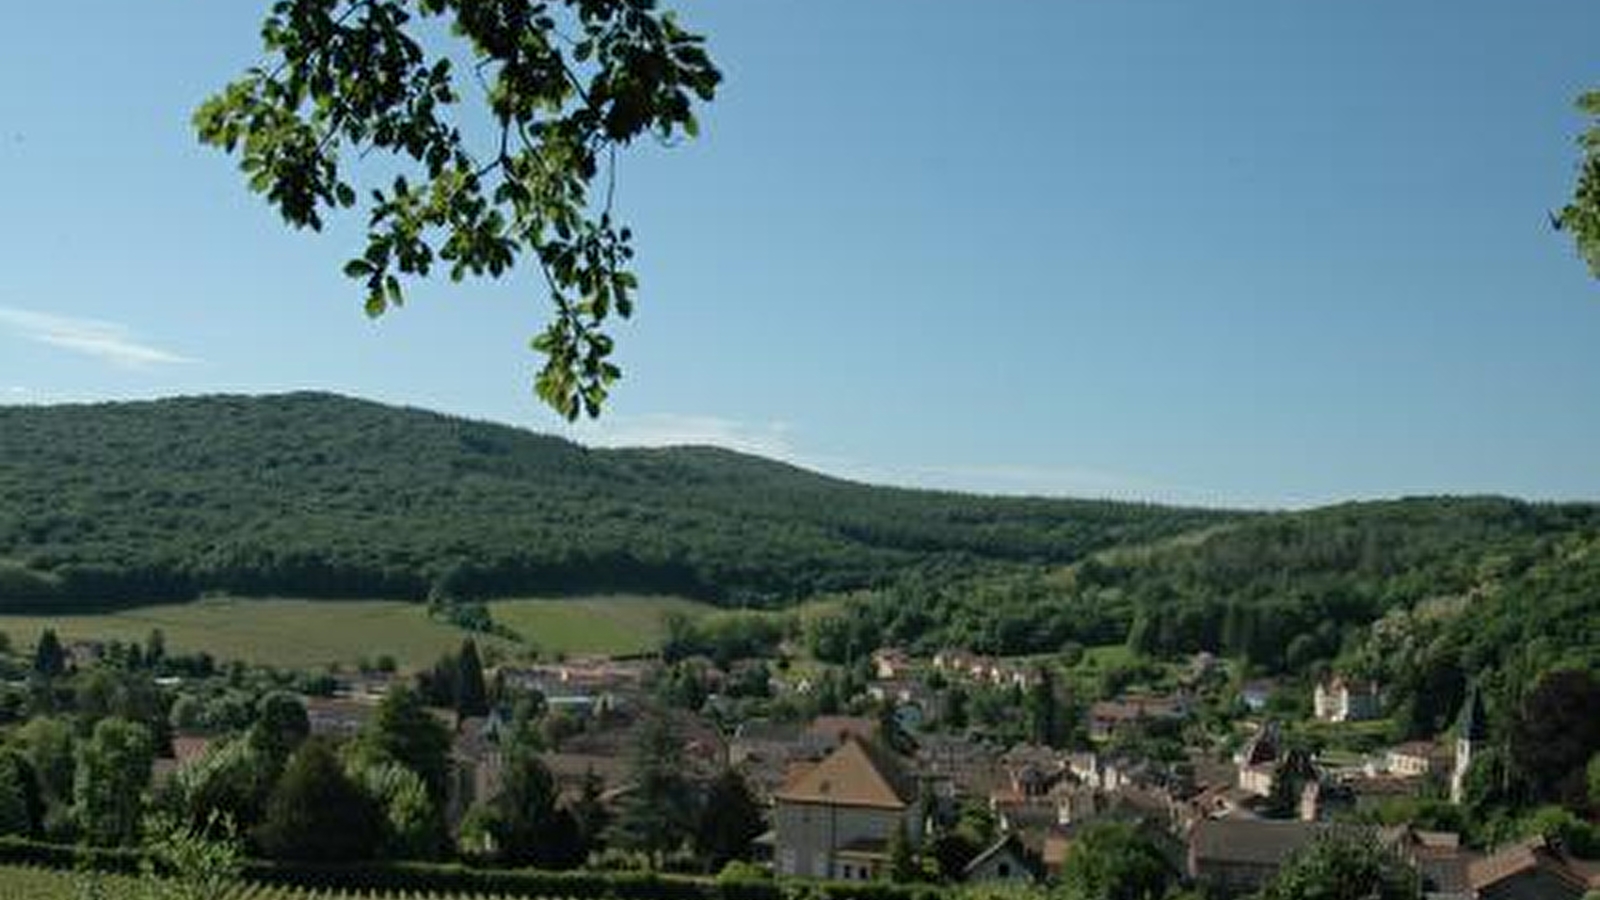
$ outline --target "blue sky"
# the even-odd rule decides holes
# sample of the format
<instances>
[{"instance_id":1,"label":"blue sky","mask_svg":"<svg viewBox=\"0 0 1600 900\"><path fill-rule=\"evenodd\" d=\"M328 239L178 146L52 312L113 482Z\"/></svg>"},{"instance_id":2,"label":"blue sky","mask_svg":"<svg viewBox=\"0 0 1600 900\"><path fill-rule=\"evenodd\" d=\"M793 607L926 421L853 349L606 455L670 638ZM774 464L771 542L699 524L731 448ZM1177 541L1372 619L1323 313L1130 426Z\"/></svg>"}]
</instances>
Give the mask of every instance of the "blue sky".
<instances>
[{"instance_id":1,"label":"blue sky","mask_svg":"<svg viewBox=\"0 0 1600 900\"><path fill-rule=\"evenodd\" d=\"M316 388L498 420L605 444L711 442L762 453L853 478L962 489L1276 506L1436 492L1600 499L1600 287L1546 220L1571 188L1581 121L1571 101L1600 82L1600 6L1588 0L1357 2L858 2L717 0L684 7L684 21L705 32L729 79L698 141L671 149L643 145L623 159L618 202L638 233L643 294L637 317L618 332L625 377L602 423L567 428L532 398L529 338L544 322L543 291L527 272L490 286L419 286L407 308L370 323L339 268L359 237L348 225L319 236L292 232L243 187L229 160L196 144L187 123L195 103L257 58L258 3L58 1L9 9L0 30L0 403Z\"/></svg>"}]
</instances>

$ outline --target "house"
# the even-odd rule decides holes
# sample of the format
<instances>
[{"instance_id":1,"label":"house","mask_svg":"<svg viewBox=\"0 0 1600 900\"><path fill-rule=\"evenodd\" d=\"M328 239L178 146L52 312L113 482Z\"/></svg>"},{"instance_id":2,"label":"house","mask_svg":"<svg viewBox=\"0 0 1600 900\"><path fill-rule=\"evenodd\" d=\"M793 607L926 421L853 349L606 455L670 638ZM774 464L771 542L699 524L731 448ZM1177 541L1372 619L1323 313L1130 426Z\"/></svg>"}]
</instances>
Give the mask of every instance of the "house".
<instances>
[{"instance_id":1,"label":"house","mask_svg":"<svg viewBox=\"0 0 1600 900\"><path fill-rule=\"evenodd\" d=\"M494 672L510 686L525 690L536 690L545 695L584 696L621 692L635 695L640 690L652 667L644 663L615 661L602 659L580 659L567 662L513 667L504 665Z\"/></svg>"},{"instance_id":2,"label":"house","mask_svg":"<svg viewBox=\"0 0 1600 900\"><path fill-rule=\"evenodd\" d=\"M1359 812L1379 809L1386 803L1401 798L1420 796L1423 784L1419 779L1380 774L1373 776L1359 776L1342 778L1339 782L1340 786L1348 791L1352 806Z\"/></svg>"},{"instance_id":3,"label":"house","mask_svg":"<svg viewBox=\"0 0 1600 900\"><path fill-rule=\"evenodd\" d=\"M1468 884L1476 900L1580 900L1588 891L1600 889L1600 866L1572 859L1539 837L1512 846L1470 863L1467 868Z\"/></svg>"},{"instance_id":4,"label":"house","mask_svg":"<svg viewBox=\"0 0 1600 900\"><path fill-rule=\"evenodd\" d=\"M866 741L877 741L881 724L874 718L836 715L825 715L816 717L804 730L798 739L797 754L801 758L819 759L829 754L842 745L848 738L853 737Z\"/></svg>"},{"instance_id":5,"label":"house","mask_svg":"<svg viewBox=\"0 0 1600 900\"><path fill-rule=\"evenodd\" d=\"M394 680L392 675L380 672L342 674L336 678L335 696L346 699L375 703L381 700L388 692Z\"/></svg>"},{"instance_id":6,"label":"house","mask_svg":"<svg viewBox=\"0 0 1600 900\"><path fill-rule=\"evenodd\" d=\"M497 711L485 717L468 717L458 722L450 750L453 777L446 806L447 822L458 824L473 803L489 799L498 792L504 776L504 758L502 742L509 725Z\"/></svg>"},{"instance_id":7,"label":"house","mask_svg":"<svg viewBox=\"0 0 1600 900\"><path fill-rule=\"evenodd\" d=\"M1062 824L1062 808L1055 799L1044 797L1021 797L1006 792L990 798L989 806L1000 829L1005 832L1033 835L1044 833Z\"/></svg>"},{"instance_id":8,"label":"house","mask_svg":"<svg viewBox=\"0 0 1600 900\"><path fill-rule=\"evenodd\" d=\"M1335 676L1330 679L1319 681L1314 689L1313 704L1315 717L1319 720L1330 722L1349 722L1375 719L1381 715L1381 694L1376 683L1368 680Z\"/></svg>"},{"instance_id":9,"label":"house","mask_svg":"<svg viewBox=\"0 0 1600 900\"><path fill-rule=\"evenodd\" d=\"M1451 762L1448 751L1437 744L1427 741L1411 741L1389 749L1384 754L1384 769L1392 776L1404 778L1417 778L1445 772L1449 769Z\"/></svg>"},{"instance_id":10,"label":"house","mask_svg":"<svg viewBox=\"0 0 1600 900\"><path fill-rule=\"evenodd\" d=\"M151 775L151 784L158 787L169 781L177 772L194 764L207 755L213 745L213 739L203 736L179 735L173 737L171 741L172 754L171 758L157 757L152 760Z\"/></svg>"},{"instance_id":11,"label":"house","mask_svg":"<svg viewBox=\"0 0 1600 900\"><path fill-rule=\"evenodd\" d=\"M591 776L598 778L607 792L613 794L631 783L631 763L626 759L610 754L547 752L540 756L556 782L558 790L563 796L572 797L581 794L585 781Z\"/></svg>"},{"instance_id":12,"label":"house","mask_svg":"<svg viewBox=\"0 0 1600 900\"><path fill-rule=\"evenodd\" d=\"M1397 852L1421 877L1424 896L1430 900L1473 900L1474 894L1470 884L1470 866L1482 857L1461 846L1459 835L1455 833L1426 831L1404 826L1394 833L1384 835L1383 843Z\"/></svg>"},{"instance_id":13,"label":"house","mask_svg":"<svg viewBox=\"0 0 1600 900\"><path fill-rule=\"evenodd\" d=\"M1000 763L1006 772L1009 789L1018 796L1043 796L1062 778L1070 773L1063 753L1047 746L1032 744L1020 744L1001 754Z\"/></svg>"},{"instance_id":14,"label":"house","mask_svg":"<svg viewBox=\"0 0 1600 900\"><path fill-rule=\"evenodd\" d=\"M906 652L897 648L882 648L872 653L872 662L876 678L880 680L900 680L906 678L910 673L912 659Z\"/></svg>"},{"instance_id":15,"label":"house","mask_svg":"<svg viewBox=\"0 0 1600 900\"><path fill-rule=\"evenodd\" d=\"M1217 673L1222 672L1224 667L1219 659L1213 654L1208 651L1200 651L1190 658L1184 678L1190 684L1196 684Z\"/></svg>"},{"instance_id":16,"label":"house","mask_svg":"<svg viewBox=\"0 0 1600 900\"><path fill-rule=\"evenodd\" d=\"M1187 850L1187 875L1210 890L1227 895L1253 892L1271 880L1289 857L1319 837L1327 829L1326 825L1291 820L1227 819L1199 821L1190 832Z\"/></svg>"},{"instance_id":17,"label":"house","mask_svg":"<svg viewBox=\"0 0 1600 900\"><path fill-rule=\"evenodd\" d=\"M987 744L959 737L931 734L918 737L917 760L924 777L932 780L936 788L942 785L948 786L947 794L952 798L986 798L1006 784L1008 775L994 748Z\"/></svg>"},{"instance_id":18,"label":"house","mask_svg":"<svg viewBox=\"0 0 1600 900\"><path fill-rule=\"evenodd\" d=\"M919 731L931 720L937 709L934 694L914 679L879 681L867 684L866 694L875 701L890 706L900 728L909 731Z\"/></svg>"},{"instance_id":19,"label":"house","mask_svg":"<svg viewBox=\"0 0 1600 900\"><path fill-rule=\"evenodd\" d=\"M1091 740L1100 741L1110 740L1124 727L1143 720L1175 720L1184 718L1188 712L1188 702L1184 697L1147 694L1131 694L1117 700L1101 701L1092 704L1089 711L1089 735Z\"/></svg>"},{"instance_id":20,"label":"house","mask_svg":"<svg viewBox=\"0 0 1600 900\"><path fill-rule=\"evenodd\" d=\"M979 658L967 652L958 650L940 650L933 656L933 664L935 669L948 674L967 674L975 668L980 666Z\"/></svg>"},{"instance_id":21,"label":"house","mask_svg":"<svg viewBox=\"0 0 1600 900\"><path fill-rule=\"evenodd\" d=\"M755 719L742 722L737 727L729 744L730 764L739 765L750 759L777 759L786 760L799 744L802 728L796 724Z\"/></svg>"},{"instance_id":22,"label":"house","mask_svg":"<svg viewBox=\"0 0 1600 900\"><path fill-rule=\"evenodd\" d=\"M987 682L1003 687L1013 686L1025 690L1037 682L1039 676L1034 671L963 651L945 650L934 654L933 665L935 669L950 676L972 681Z\"/></svg>"},{"instance_id":23,"label":"house","mask_svg":"<svg viewBox=\"0 0 1600 900\"><path fill-rule=\"evenodd\" d=\"M962 872L962 881L969 883L979 883L1008 882L1026 884L1035 883L1039 877L1036 866L1027 850L1013 833L1002 837L971 860Z\"/></svg>"},{"instance_id":24,"label":"house","mask_svg":"<svg viewBox=\"0 0 1600 900\"><path fill-rule=\"evenodd\" d=\"M1101 769L1098 755L1092 751L1069 752L1066 756L1066 763L1069 771L1076 780L1088 785L1099 786Z\"/></svg>"},{"instance_id":25,"label":"house","mask_svg":"<svg viewBox=\"0 0 1600 900\"><path fill-rule=\"evenodd\" d=\"M342 698L306 697L305 704L311 735L343 739L355 736L376 708L375 704L367 701Z\"/></svg>"},{"instance_id":26,"label":"house","mask_svg":"<svg viewBox=\"0 0 1600 900\"><path fill-rule=\"evenodd\" d=\"M65 644L64 651L65 661L67 668L80 670L89 668L99 663L106 656L107 647L104 642L93 640L73 640Z\"/></svg>"},{"instance_id":27,"label":"house","mask_svg":"<svg viewBox=\"0 0 1600 900\"><path fill-rule=\"evenodd\" d=\"M1235 756L1238 773L1237 785L1243 791L1258 796L1265 797L1271 795L1273 782L1281 755L1279 731L1277 723L1271 722L1264 726L1244 744Z\"/></svg>"},{"instance_id":28,"label":"house","mask_svg":"<svg viewBox=\"0 0 1600 900\"><path fill-rule=\"evenodd\" d=\"M1059 832L1052 832L1046 836L1043 845L1041 856L1044 872L1050 877L1054 878L1060 875L1071 845L1070 839L1066 834Z\"/></svg>"},{"instance_id":29,"label":"house","mask_svg":"<svg viewBox=\"0 0 1600 900\"><path fill-rule=\"evenodd\" d=\"M1263 712L1276 688L1275 682L1268 680L1256 680L1244 683L1240 688L1239 695L1240 702L1252 713Z\"/></svg>"},{"instance_id":30,"label":"house","mask_svg":"<svg viewBox=\"0 0 1600 900\"><path fill-rule=\"evenodd\" d=\"M848 734L840 746L820 762L802 769L773 795L775 806L775 870L780 875L849 880L874 880L890 863L889 841L898 833L914 846L921 844L923 815L916 782L892 753L881 746Z\"/></svg>"},{"instance_id":31,"label":"house","mask_svg":"<svg viewBox=\"0 0 1600 900\"><path fill-rule=\"evenodd\" d=\"M931 711L935 706L936 695L915 679L893 679L870 682L866 687L866 694L876 702L892 704L913 704Z\"/></svg>"}]
</instances>

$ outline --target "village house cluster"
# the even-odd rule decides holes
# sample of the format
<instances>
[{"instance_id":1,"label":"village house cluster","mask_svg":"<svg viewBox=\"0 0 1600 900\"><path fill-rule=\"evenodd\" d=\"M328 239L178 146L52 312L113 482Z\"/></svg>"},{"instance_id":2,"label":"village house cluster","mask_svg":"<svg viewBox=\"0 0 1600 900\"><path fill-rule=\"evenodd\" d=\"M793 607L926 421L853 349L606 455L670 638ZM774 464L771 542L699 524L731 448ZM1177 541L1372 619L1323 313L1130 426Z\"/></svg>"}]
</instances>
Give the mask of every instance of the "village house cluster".
<instances>
[{"instance_id":1,"label":"village house cluster","mask_svg":"<svg viewBox=\"0 0 1600 900\"><path fill-rule=\"evenodd\" d=\"M1289 745L1283 723L1268 713L1274 683L1245 680L1229 687L1248 733L1230 750L1184 744L1180 758L1141 758L1122 738L1151 726L1182 730L1197 717L1205 679L1217 674L1220 660L1196 658L1181 686L1167 692L1135 687L1081 708L1086 745L1065 749L1029 742L1000 743L981 733L929 727L939 716L936 682L985 685L1020 692L1040 685L1040 670L954 650L921 659L887 648L874 654L862 698L889 715L820 715L806 720L715 723L688 710L671 711L691 775L708 780L728 766L741 773L766 809L770 830L754 842L759 858L781 876L846 880L881 879L892 865L895 842L924 851L937 830L971 807L986 811L994 824L993 839L973 856L960 876L967 881L1043 882L1058 873L1078 833L1098 821L1136 822L1161 835L1174 863L1194 882L1227 895L1256 890L1267 882L1291 854L1333 829L1363 829L1417 867L1430 900L1577 900L1600 885L1600 869L1540 840L1479 852L1464 847L1458 835L1411 828L1354 825L1356 814L1393 798L1435 791L1460 802L1465 771L1487 740L1482 703L1473 691L1455 719L1453 735L1383 747L1358 759L1317 758ZM552 742L544 756L562 791L571 795L589 778L601 779L608 799L629 788L628 751L643 711L660 707L649 688L660 662L599 660L499 667L494 677L543 697L547 707L588 723ZM504 716L499 712L452 723L456 770L449 810L452 818L496 790L501 775ZM312 732L345 738L357 732L385 690L387 676L348 676L334 696L306 698ZM1381 688L1368 681L1332 675L1314 686L1311 718L1340 727L1380 715ZM158 777L205 752L205 739L179 736ZM810 690L798 676L784 690Z\"/></svg>"}]
</instances>

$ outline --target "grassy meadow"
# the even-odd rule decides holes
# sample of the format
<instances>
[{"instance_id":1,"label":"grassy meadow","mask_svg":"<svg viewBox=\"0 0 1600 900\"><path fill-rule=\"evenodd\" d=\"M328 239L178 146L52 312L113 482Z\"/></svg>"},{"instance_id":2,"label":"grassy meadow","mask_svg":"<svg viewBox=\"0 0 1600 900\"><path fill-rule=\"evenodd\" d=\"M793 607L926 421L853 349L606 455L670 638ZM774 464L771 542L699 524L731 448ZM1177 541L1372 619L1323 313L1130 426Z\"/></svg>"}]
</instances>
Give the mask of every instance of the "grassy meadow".
<instances>
[{"instance_id":1,"label":"grassy meadow","mask_svg":"<svg viewBox=\"0 0 1600 900\"><path fill-rule=\"evenodd\" d=\"M180 604L146 606L89 615L42 616L0 615L0 628L15 644L31 645L44 627L53 627L63 639L144 640L154 628L162 629L169 649L176 652L207 651L220 660L240 660L289 668L315 668L337 663L346 666L384 654L392 655L404 670L428 666L444 652L458 648L465 632L428 618L422 604L380 600L343 601L225 597ZM500 600L490 604L494 618L524 637L526 646L498 637L478 636L479 643L514 656L530 646L544 656L634 653L654 649L662 633L662 616L671 610L697 617L714 609L707 605L674 597L598 596L566 599L540 598Z\"/></svg>"},{"instance_id":2,"label":"grassy meadow","mask_svg":"<svg viewBox=\"0 0 1600 900\"><path fill-rule=\"evenodd\" d=\"M714 606L674 597L599 596L561 599L517 599L493 601L489 604L494 621L510 628L545 655L560 653L568 655L618 655L656 649L664 633L663 618L670 611L696 617L715 611Z\"/></svg>"}]
</instances>

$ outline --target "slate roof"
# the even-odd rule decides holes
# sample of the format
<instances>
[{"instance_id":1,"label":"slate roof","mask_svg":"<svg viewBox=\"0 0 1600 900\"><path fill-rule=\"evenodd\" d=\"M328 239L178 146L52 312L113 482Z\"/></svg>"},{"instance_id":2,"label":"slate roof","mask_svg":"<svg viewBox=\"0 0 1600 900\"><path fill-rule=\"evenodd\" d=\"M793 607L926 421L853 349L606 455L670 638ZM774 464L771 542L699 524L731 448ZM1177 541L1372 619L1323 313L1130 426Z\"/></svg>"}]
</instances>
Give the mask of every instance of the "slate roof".
<instances>
[{"instance_id":1,"label":"slate roof","mask_svg":"<svg viewBox=\"0 0 1600 900\"><path fill-rule=\"evenodd\" d=\"M1474 892L1479 892L1500 882L1526 873L1542 869L1571 886L1576 896L1592 886L1589 873L1575 868L1559 855L1546 846L1542 839L1536 838L1512 846L1471 863L1468 867L1468 881Z\"/></svg>"},{"instance_id":2,"label":"slate roof","mask_svg":"<svg viewBox=\"0 0 1600 900\"><path fill-rule=\"evenodd\" d=\"M802 727L794 723L768 721L764 720L751 720L739 724L734 736L735 742L752 743L758 742L767 743L792 744L798 740L802 732Z\"/></svg>"},{"instance_id":3,"label":"slate roof","mask_svg":"<svg viewBox=\"0 0 1600 900\"><path fill-rule=\"evenodd\" d=\"M1243 765L1259 765L1276 761L1279 754L1279 728L1276 722L1269 722L1250 738L1240 751L1239 762Z\"/></svg>"},{"instance_id":4,"label":"slate roof","mask_svg":"<svg viewBox=\"0 0 1600 900\"><path fill-rule=\"evenodd\" d=\"M810 736L842 741L848 737L871 740L877 736L880 724L873 718L832 715L816 717L807 727L804 733Z\"/></svg>"},{"instance_id":5,"label":"slate roof","mask_svg":"<svg viewBox=\"0 0 1600 900\"><path fill-rule=\"evenodd\" d=\"M899 810L908 807L916 798L915 783L888 750L849 734L842 745L816 765L799 772L773 795L776 800L789 802L868 807Z\"/></svg>"},{"instance_id":6,"label":"slate roof","mask_svg":"<svg viewBox=\"0 0 1600 900\"><path fill-rule=\"evenodd\" d=\"M1031 854L1015 834L1006 834L977 855L964 867L963 876L968 878L987 861L1003 852L1009 851L1023 867L1030 877L1037 878L1039 874Z\"/></svg>"},{"instance_id":7,"label":"slate roof","mask_svg":"<svg viewBox=\"0 0 1600 900\"><path fill-rule=\"evenodd\" d=\"M1328 828L1323 824L1294 821L1251 819L1227 819L1223 820L1204 820L1196 824L1190 835L1190 843L1194 859L1201 864L1207 862L1278 866L1292 854L1311 843Z\"/></svg>"}]
</instances>

